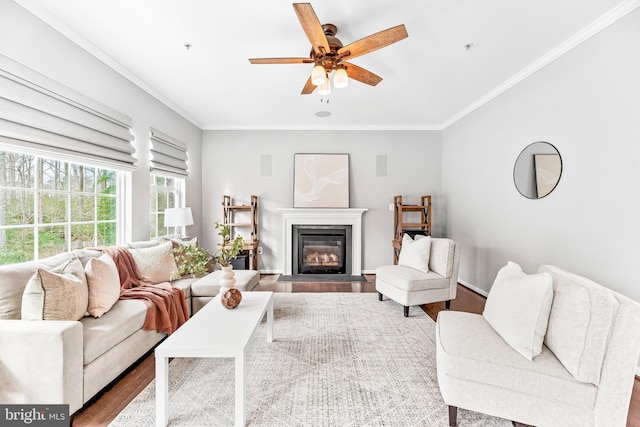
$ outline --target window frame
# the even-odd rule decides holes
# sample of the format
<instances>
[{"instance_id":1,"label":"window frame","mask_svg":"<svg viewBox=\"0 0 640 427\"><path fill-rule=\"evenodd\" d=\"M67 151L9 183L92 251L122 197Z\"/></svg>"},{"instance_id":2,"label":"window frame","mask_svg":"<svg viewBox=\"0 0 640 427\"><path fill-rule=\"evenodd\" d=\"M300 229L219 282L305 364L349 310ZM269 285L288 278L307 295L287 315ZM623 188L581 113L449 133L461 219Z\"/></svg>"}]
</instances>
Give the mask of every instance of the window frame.
<instances>
[{"instance_id":1,"label":"window frame","mask_svg":"<svg viewBox=\"0 0 640 427\"><path fill-rule=\"evenodd\" d=\"M186 181L185 177L153 171L150 174L150 203L153 198L153 205L149 205L149 223L150 227L149 234L149 239L159 239L165 237L169 238L176 236L176 232L175 227L164 227L164 223L159 224L159 218L164 216L164 210L160 211L158 209L159 192L163 192L167 194L173 193L175 206L169 206L168 202L169 198L167 196L167 204L166 208L180 208L185 207L185 193ZM157 185L157 178L162 178L166 184L167 180L170 179L175 183L173 186L161 185ZM182 235L177 237L182 238L185 232L185 226L181 230ZM160 234L160 230L166 231L166 234ZM152 221L154 226L152 228Z\"/></svg>"},{"instance_id":2,"label":"window frame","mask_svg":"<svg viewBox=\"0 0 640 427\"><path fill-rule=\"evenodd\" d=\"M33 233L33 249L31 258L27 258L20 261L34 261L58 254L88 247L94 247L100 245L98 228L100 224L115 224L115 240L114 244L119 245L125 241L125 237L129 230L125 206L125 189L130 186L131 178L131 172L108 167L103 164L92 164L91 161L61 156L48 156L23 150L0 147L1 152L17 156L27 156L33 159L30 172L33 176L31 186L23 187L4 185L0 187L0 191L24 191L32 198L31 205L33 215L32 222L27 224L0 224L0 229L4 230L15 229L31 229ZM48 188L41 182L44 171L42 167L44 162L50 160L59 162L66 167L64 188ZM40 232L46 227L64 227L64 247L59 251L42 255ZM48 195L52 195L65 201L64 219L48 222L41 220L41 200ZM78 191L73 189L73 181L71 175L73 165L94 169L93 185L91 190ZM74 196L92 197L93 212L90 219L80 219L74 218L73 205ZM87 242L81 247L73 247L73 227L80 225L93 225L91 245ZM115 186L115 193L99 193L98 170L102 170L114 173L113 181ZM113 217L106 220L99 219L99 201L101 197L114 198L115 210ZM5 248L11 248L11 242L7 241Z\"/></svg>"}]
</instances>

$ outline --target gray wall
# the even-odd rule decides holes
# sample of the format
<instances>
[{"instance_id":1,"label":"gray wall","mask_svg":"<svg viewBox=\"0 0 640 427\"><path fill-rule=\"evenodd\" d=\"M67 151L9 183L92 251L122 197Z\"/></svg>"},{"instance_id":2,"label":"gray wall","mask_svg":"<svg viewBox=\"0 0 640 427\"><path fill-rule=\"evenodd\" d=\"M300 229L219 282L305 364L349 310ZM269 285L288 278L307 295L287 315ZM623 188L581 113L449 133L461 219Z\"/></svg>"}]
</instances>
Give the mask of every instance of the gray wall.
<instances>
[{"instance_id":1,"label":"gray wall","mask_svg":"<svg viewBox=\"0 0 640 427\"><path fill-rule=\"evenodd\" d=\"M116 110L133 118L137 164L138 168L133 174L132 185L132 240L149 239L149 189L150 183L148 133L149 127L153 127L187 144L190 158L190 176L187 181L186 203L193 208L195 225L187 228L189 235L200 235L201 189L201 151L202 131L195 126L56 31L13 2L2 0L0 4L0 53Z\"/></svg>"},{"instance_id":2,"label":"gray wall","mask_svg":"<svg viewBox=\"0 0 640 427\"><path fill-rule=\"evenodd\" d=\"M637 243L640 238L639 206L640 186L640 10L636 10L443 132L443 193L447 195L445 233L460 243L462 248L460 278L464 283L488 292L498 270L510 260L520 263L527 272L532 272L542 263L554 264L597 281L640 302L637 268L640 253ZM512 179L513 165L520 151L533 141L548 141L557 147L563 159L563 174L557 188L548 196L540 200L528 200L517 192Z\"/></svg>"},{"instance_id":3,"label":"gray wall","mask_svg":"<svg viewBox=\"0 0 640 427\"><path fill-rule=\"evenodd\" d=\"M350 206L369 209L363 216L363 271L373 272L376 266L392 263L393 214L388 208L395 195L403 195L405 201L417 204L421 195L431 194L434 198L434 235L441 234L441 142L441 132L437 131L205 131L203 138L203 194L203 245L213 251L219 239L213 227L216 220L220 220L222 215L221 202L222 194L230 195L236 203L248 203L251 194L259 196L260 210L260 238L264 253L260 260L260 269L264 272L283 272L282 218L277 209L293 207L293 157L295 153L348 153L350 157ZM376 177L376 156L380 154L387 154L387 177ZM262 154L271 155L272 176L261 176L260 163Z\"/></svg>"}]
</instances>

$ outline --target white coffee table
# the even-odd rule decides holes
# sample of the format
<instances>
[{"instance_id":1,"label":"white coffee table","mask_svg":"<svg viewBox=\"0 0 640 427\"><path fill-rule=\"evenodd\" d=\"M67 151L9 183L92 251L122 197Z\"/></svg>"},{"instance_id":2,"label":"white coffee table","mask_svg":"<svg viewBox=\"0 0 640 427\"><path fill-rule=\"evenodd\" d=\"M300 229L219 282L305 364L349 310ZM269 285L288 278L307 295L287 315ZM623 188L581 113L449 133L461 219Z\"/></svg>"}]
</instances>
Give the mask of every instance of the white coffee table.
<instances>
[{"instance_id":1,"label":"white coffee table","mask_svg":"<svg viewBox=\"0 0 640 427\"><path fill-rule=\"evenodd\" d=\"M222 306L219 294L207 304L155 349L156 365L156 426L166 426L168 419L168 370L169 358L184 357L231 357L235 358L235 426L245 426L245 349L262 319L267 313L267 341L271 342L273 338L273 292L243 292L241 304L231 311Z\"/></svg>"}]
</instances>

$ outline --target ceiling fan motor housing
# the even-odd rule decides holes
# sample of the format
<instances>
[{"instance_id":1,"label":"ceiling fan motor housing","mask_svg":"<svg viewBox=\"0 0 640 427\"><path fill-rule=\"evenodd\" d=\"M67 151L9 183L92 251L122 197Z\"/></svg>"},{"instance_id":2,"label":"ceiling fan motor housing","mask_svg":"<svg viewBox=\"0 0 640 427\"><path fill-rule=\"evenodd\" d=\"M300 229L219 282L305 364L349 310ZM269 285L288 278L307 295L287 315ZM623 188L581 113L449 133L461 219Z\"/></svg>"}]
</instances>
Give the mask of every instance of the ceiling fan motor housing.
<instances>
[{"instance_id":1,"label":"ceiling fan motor housing","mask_svg":"<svg viewBox=\"0 0 640 427\"><path fill-rule=\"evenodd\" d=\"M325 69L327 73L334 71L341 61L341 57L338 57L338 49L342 48L343 44L336 36L338 29L334 24L327 23L322 25L323 30L330 48L330 52L325 52L321 55L317 55L313 47L311 50L310 57L317 63L319 62Z\"/></svg>"}]
</instances>

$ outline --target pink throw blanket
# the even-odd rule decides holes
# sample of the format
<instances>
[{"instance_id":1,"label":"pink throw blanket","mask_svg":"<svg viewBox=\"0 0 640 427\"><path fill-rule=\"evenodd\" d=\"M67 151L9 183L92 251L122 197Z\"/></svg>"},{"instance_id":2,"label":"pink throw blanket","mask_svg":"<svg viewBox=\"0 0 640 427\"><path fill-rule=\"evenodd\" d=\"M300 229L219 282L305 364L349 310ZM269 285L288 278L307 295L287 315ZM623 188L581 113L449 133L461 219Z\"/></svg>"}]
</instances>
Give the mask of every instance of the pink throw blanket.
<instances>
[{"instance_id":1,"label":"pink throw blanket","mask_svg":"<svg viewBox=\"0 0 640 427\"><path fill-rule=\"evenodd\" d=\"M99 249L113 258L118 270L121 288L120 299L142 299L148 308L143 328L147 330L157 330L164 333L171 334L188 320L188 312L184 293L181 289L173 287L169 282L154 284L140 281L140 275L132 255L125 247L104 247Z\"/></svg>"}]
</instances>

